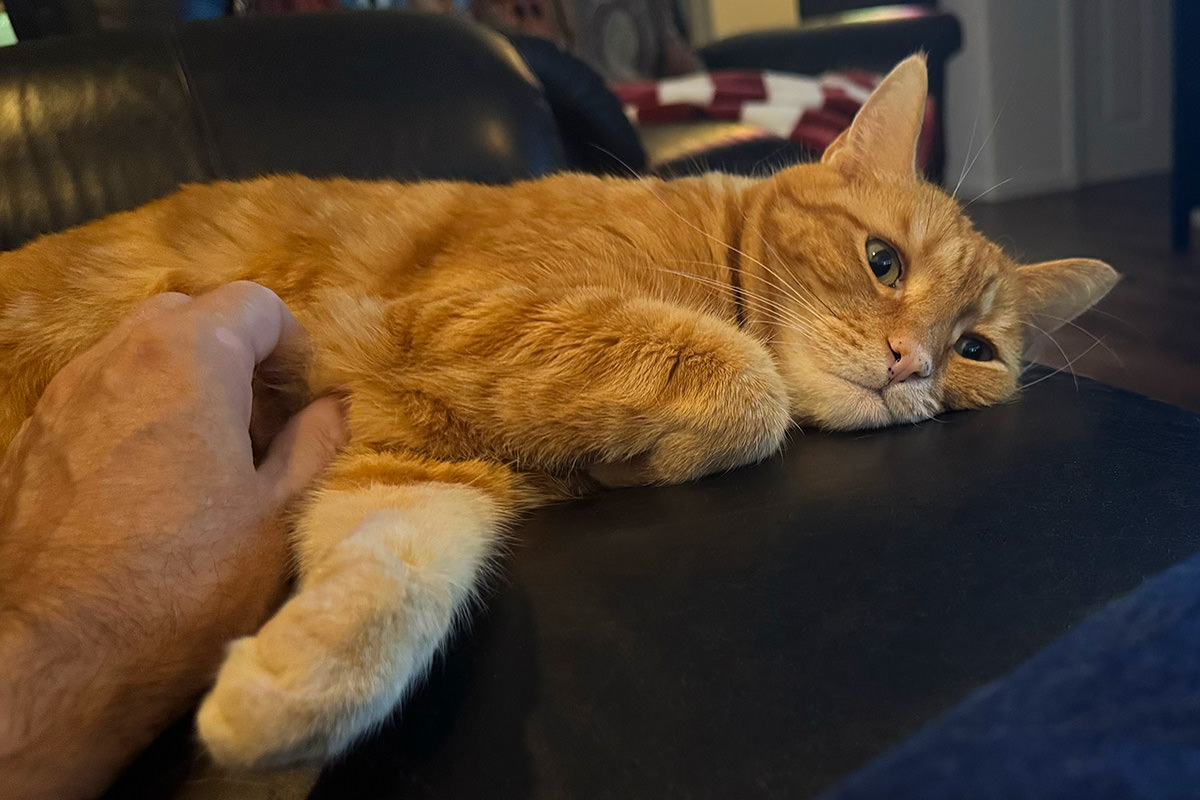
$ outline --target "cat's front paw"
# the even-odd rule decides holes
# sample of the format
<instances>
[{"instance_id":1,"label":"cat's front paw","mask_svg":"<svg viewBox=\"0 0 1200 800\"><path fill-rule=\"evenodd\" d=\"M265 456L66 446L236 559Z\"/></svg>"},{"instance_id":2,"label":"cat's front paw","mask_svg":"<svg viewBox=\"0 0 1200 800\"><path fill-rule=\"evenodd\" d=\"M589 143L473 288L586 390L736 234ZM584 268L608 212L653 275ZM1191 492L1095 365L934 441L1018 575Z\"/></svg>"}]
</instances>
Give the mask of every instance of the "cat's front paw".
<instances>
[{"instance_id":1,"label":"cat's front paw","mask_svg":"<svg viewBox=\"0 0 1200 800\"><path fill-rule=\"evenodd\" d=\"M688 377L688 389L676 402L663 407L659 421L663 428L645 451L626 461L592 464L587 470L594 480L608 487L681 483L708 474L761 461L780 450L791 422L788 398L782 379L771 363L765 358L730 375L718 372Z\"/></svg>"}]
</instances>

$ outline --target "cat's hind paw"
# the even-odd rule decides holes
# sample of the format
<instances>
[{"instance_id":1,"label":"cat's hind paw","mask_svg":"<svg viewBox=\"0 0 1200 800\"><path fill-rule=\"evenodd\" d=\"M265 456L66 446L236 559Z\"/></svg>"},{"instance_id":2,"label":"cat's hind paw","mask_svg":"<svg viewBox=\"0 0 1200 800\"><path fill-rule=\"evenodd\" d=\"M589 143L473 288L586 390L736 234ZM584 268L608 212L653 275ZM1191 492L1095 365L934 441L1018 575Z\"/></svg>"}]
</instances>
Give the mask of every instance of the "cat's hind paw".
<instances>
[{"instance_id":1,"label":"cat's hind paw","mask_svg":"<svg viewBox=\"0 0 1200 800\"><path fill-rule=\"evenodd\" d=\"M315 714L291 687L286 686L281 674L267 669L258 656L256 640L247 636L233 644L215 687L204 700L197 715L198 733L214 761L225 767L237 769L253 769L320 761L329 754L329 743L312 734Z\"/></svg>"},{"instance_id":2,"label":"cat's hind paw","mask_svg":"<svg viewBox=\"0 0 1200 800\"><path fill-rule=\"evenodd\" d=\"M323 554L298 591L256 635L234 642L213 688L200 707L197 722L200 737L217 764L233 768L266 768L322 760L336 755L388 717L429 664L464 603L493 538L496 515L492 501L478 489L460 485L422 484L328 493L307 521L321 530L335 530L338 519L358 527ZM389 503L405 507L362 512Z\"/></svg>"},{"instance_id":3,"label":"cat's hind paw","mask_svg":"<svg viewBox=\"0 0 1200 800\"><path fill-rule=\"evenodd\" d=\"M282 766L325 759L337 754L388 716L435 649L448 620L417 637L402 603L421 590L420 576L390 552L384 538L406 527L399 512L383 511L336 546L316 573L255 636L234 641L213 688L201 705L197 718L198 734L216 762L226 767L249 769Z\"/></svg>"}]
</instances>

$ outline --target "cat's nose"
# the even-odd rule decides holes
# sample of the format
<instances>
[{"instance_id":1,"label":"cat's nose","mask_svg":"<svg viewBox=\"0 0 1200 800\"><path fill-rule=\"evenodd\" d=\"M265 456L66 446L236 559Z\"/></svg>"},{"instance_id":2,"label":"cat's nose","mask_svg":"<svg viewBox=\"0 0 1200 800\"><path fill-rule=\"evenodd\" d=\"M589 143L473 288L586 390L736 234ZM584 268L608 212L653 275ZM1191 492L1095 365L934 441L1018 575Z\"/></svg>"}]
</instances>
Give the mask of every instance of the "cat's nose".
<instances>
[{"instance_id":1,"label":"cat's nose","mask_svg":"<svg viewBox=\"0 0 1200 800\"><path fill-rule=\"evenodd\" d=\"M932 371L932 359L926 350L918 344L904 338L889 338L888 344L895 362L888 368L889 378L889 383L900 383L914 377L924 378L929 376Z\"/></svg>"}]
</instances>

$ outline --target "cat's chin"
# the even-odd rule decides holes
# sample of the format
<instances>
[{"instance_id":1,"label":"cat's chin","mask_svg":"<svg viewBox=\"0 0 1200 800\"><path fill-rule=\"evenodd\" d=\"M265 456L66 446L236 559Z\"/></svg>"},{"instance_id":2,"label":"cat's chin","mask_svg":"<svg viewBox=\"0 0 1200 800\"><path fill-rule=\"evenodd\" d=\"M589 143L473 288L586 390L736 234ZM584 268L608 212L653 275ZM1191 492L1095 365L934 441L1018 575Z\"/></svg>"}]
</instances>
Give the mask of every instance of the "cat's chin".
<instances>
[{"instance_id":1,"label":"cat's chin","mask_svg":"<svg viewBox=\"0 0 1200 800\"><path fill-rule=\"evenodd\" d=\"M939 403L931 397L928 389L913 385L897 384L874 389L834 373L825 373L824 379L798 399L802 407L796 409L794 414L797 421L829 430L857 430L888 427L894 425L915 423L931 418L942 410Z\"/></svg>"},{"instance_id":2,"label":"cat's chin","mask_svg":"<svg viewBox=\"0 0 1200 800\"><path fill-rule=\"evenodd\" d=\"M896 384L885 388L881 394L891 417L891 424L912 424L932 418L943 410L941 403L934 398L931 387L925 384L925 378L916 382Z\"/></svg>"},{"instance_id":3,"label":"cat's chin","mask_svg":"<svg viewBox=\"0 0 1200 800\"><path fill-rule=\"evenodd\" d=\"M794 418L802 425L811 425L828 430L856 430L885 427L894 424L893 416L881 392L834 373L826 372L818 377L810 374L804 385L804 390L795 394Z\"/></svg>"}]
</instances>

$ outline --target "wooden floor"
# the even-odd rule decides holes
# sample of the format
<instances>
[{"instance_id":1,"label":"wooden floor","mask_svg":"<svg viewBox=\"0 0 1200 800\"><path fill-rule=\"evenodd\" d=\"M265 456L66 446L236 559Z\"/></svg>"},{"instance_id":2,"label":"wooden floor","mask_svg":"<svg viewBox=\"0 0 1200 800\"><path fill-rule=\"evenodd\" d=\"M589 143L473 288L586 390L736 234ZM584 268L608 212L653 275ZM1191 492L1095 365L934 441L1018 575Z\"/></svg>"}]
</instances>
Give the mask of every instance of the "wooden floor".
<instances>
[{"instance_id":1,"label":"wooden floor","mask_svg":"<svg viewBox=\"0 0 1200 800\"><path fill-rule=\"evenodd\" d=\"M1055 344L1040 336L1030 353L1032 359L1057 367L1069 366L1074 372L1200 412L1200 254L1176 255L1169 250L1169 180L1163 176L1092 187L1074 192L990 205L975 204L968 211L980 229L1019 259L1030 261L1073 256L1099 257L1114 266L1125 277L1097 308L1077 320L1079 328L1065 327L1054 334Z\"/></svg>"}]
</instances>

